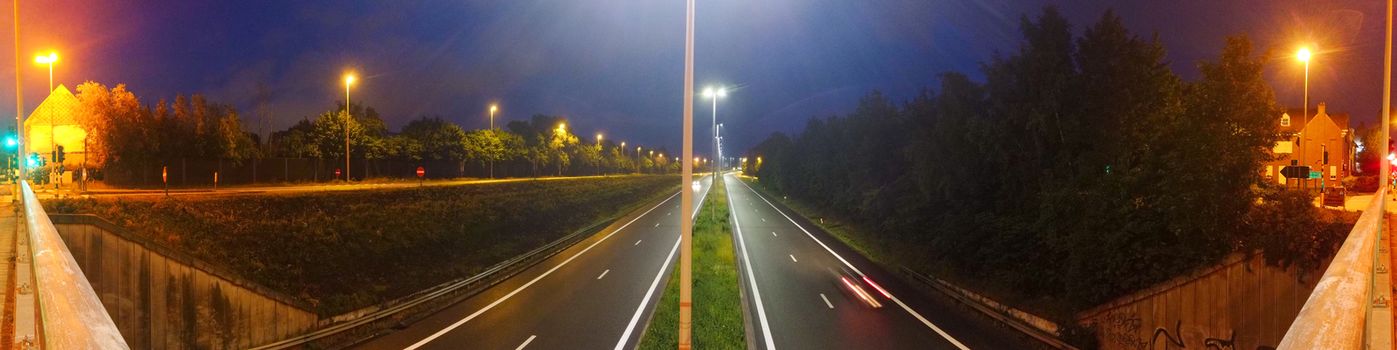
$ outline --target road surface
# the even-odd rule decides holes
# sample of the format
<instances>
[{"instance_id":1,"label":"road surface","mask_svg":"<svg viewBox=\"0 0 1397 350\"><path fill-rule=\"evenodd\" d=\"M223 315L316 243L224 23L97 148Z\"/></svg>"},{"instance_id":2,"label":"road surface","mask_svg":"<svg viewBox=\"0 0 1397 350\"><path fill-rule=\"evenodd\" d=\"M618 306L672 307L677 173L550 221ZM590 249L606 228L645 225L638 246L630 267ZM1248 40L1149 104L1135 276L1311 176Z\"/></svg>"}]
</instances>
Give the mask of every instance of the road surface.
<instances>
[{"instance_id":1,"label":"road surface","mask_svg":"<svg viewBox=\"0 0 1397 350\"><path fill-rule=\"evenodd\" d=\"M756 349L1027 349L1038 345L1022 341L1022 337L994 324L943 296L924 295L904 284L814 225L773 201L763 197L733 175L725 175L724 179L735 224L740 275L747 297ZM863 289L882 306L877 309L858 298L840 279L841 275L857 280L865 275L886 290L892 299L863 283Z\"/></svg>"},{"instance_id":2,"label":"road surface","mask_svg":"<svg viewBox=\"0 0 1397 350\"><path fill-rule=\"evenodd\" d=\"M619 220L597 234L576 244L497 285L400 330L361 344L358 349L632 349L638 341L676 263L680 218L679 198L677 194ZM697 207L712 181L706 178L693 204ZM692 190L689 185L680 190Z\"/></svg>"}]
</instances>

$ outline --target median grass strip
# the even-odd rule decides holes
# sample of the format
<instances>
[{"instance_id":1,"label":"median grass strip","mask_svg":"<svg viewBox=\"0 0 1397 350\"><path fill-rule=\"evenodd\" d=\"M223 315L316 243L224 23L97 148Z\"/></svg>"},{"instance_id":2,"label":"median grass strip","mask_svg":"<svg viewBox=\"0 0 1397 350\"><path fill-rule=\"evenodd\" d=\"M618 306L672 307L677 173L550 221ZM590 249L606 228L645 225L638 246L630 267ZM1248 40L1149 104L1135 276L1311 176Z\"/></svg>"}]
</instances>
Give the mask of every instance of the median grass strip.
<instances>
[{"instance_id":1,"label":"median grass strip","mask_svg":"<svg viewBox=\"0 0 1397 350\"><path fill-rule=\"evenodd\" d=\"M693 251L693 347L705 349L740 349L746 347L744 323L727 199L723 182L719 179L709 194L695 225ZM677 344L679 278L677 264L671 276L640 345L640 349L675 349Z\"/></svg>"},{"instance_id":2,"label":"median grass strip","mask_svg":"<svg viewBox=\"0 0 1397 350\"><path fill-rule=\"evenodd\" d=\"M203 196L151 196L56 200L43 203L50 212L94 214L165 245L231 271L271 288L306 301L325 317L403 296L452 279L474 275L493 265L550 242L582 228L657 201L674 193L679 184L676 176L629 176L619 177L349 191Z\"/></svg>"}]
</instances>

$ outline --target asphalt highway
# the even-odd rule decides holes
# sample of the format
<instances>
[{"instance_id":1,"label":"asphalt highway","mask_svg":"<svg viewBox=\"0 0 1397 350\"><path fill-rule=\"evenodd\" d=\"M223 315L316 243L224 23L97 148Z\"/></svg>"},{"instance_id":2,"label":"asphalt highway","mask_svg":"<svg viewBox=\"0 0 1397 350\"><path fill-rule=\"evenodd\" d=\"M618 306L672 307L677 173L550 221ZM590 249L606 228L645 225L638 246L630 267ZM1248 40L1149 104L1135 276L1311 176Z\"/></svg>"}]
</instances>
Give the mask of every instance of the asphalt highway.
<instances>
[{"instance_id":1,"label":"asphalt highway","mask_svg":"<svg viewBox=\"0 0 1397 350\"><path fill-rule=\"evenodd\" d=\"M677 261L680 215L680 197L676 194L620 219L603 230L489 289L392 333L377 338L356 347L362 349L632 349L637 343ZM711 177L703 180L694 202L697 208L711 185ZM689 185L680 190L692 190Z\"/></svg>"},{"instance_id":2,"label":"asphalt highway","mask_svg":"<svg viewBox=\"0 0 1397 350\"><path fill-rule=\"evenodd\" d=\"M734 220L741 282L744 286L752 329L757 333L752 340L757 349L1024 349L1036 346L944 296L922 293L901 282L856 252L775 201L765 198L733 175L725 175L724 179ZM858 286L863 292L850 288L850 284Z\"/></svg>"}]
</instances>

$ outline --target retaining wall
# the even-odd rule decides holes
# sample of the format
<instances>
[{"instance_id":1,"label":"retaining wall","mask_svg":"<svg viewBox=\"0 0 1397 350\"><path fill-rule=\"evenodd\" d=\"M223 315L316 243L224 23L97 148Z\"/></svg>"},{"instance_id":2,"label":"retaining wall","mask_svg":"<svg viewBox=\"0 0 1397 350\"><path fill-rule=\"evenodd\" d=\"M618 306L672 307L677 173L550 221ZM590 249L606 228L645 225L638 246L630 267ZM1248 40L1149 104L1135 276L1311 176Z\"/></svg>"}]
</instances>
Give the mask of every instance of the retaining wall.
<instances>
[{"instance_id":1,"label":"retaining wall","mask_svg":"<svg viewBox=\"0 0 1397 350\"><path fill-rule=\"evenodd\" d=\"M1323 270L1299 272L1293 267L1285 269L1266 265L1259 255L1250 257L1235 253L1222 263L1126 296L1078 315L1079 322L1094 329L1101 349L1272 349L1277 345L1313 290Z\"/></svg>"},{"instance_id":2,"label":"retaining wall","mask_svg":"<svg viewBox=\"0 0 1397 350\"><path fill-rule=\"evenodd\" d=\"M85 215L51 215L56 228L129 345L135 349L243 349L300 334L315 328L318 317L296 301L180 253L150 243L96 217Z\"/></svg>"}]
</instances>

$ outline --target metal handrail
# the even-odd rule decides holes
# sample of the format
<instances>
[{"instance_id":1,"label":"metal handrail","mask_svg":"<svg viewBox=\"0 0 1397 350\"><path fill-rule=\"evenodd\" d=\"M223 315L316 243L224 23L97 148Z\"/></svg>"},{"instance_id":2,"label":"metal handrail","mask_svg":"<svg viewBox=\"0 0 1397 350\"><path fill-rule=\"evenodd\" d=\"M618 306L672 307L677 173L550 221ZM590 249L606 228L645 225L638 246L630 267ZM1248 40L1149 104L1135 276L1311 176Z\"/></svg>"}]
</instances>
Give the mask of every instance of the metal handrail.
<instances>
[{"instance_id":1,"label":"metal handrail","mask_svg":"<svg viewBox=\"0 0 1397 350\"><path fill-rule=\"evenodd\" d=\"M1366 325L1373 294L1373 287L1377 253L1377 245L1384 215L1382 208L1387 196L1385 186L1377 192L1356 223L1279 344L1277 349L1362 349L1366 333Z\"/></svg>"},{"instance_id":2,"label":"metal handrail","mask_svg":"<svg viewBox=\"0 0 1397 350\"><path fill-rule=\"evenodd\" d=\"M45 349L130 349L125 340L65 244L33 192L28 182L23 181L22 188L25 221L31 248L33 274L35 281L35 293L39 310L41 338Z\"/></svg>"}]
</instances>

